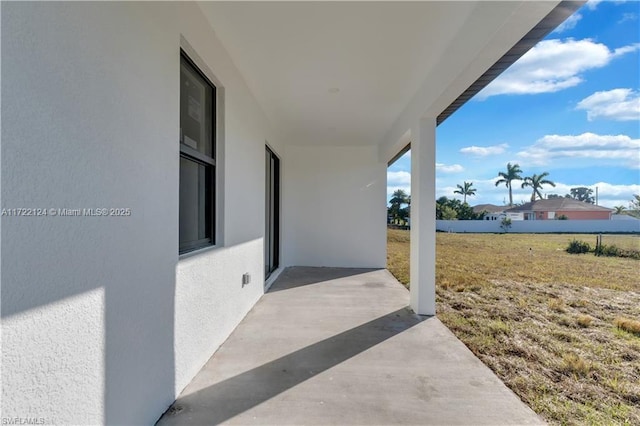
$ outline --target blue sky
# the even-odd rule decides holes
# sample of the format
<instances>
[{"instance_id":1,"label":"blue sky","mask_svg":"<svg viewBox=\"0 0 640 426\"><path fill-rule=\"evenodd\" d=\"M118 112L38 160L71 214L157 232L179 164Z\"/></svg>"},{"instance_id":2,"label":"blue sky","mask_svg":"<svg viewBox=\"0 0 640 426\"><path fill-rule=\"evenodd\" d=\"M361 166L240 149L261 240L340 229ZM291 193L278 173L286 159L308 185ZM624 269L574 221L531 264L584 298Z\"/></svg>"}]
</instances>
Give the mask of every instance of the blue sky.
<instances>
[{"instance_id":1,"label":"blue sky","mask_svg":"<svg viewBox=\"0 0 640 426\"><path fill-rule=\"evenodd\" d=\"M611 207L618 205L628 206L633 194L640 194L640 1L590 1L436 129L436 196L462 197L453 193L457 185L470 180L478 192L467 200L472 205L486 203L502 205L508 198L507 187L494 185L499 171L506 171L507 162L518 163L526 176L546 172L557 187L545 186L542 194L567 194L572 187L585 186L598 189L600 205ZM399 188L410 193L410 152L390 166L388 172L388 194ZM530 200L531 188L520 189L520 181L513 181L514 203Z\"/></svg>"}]
</instances>

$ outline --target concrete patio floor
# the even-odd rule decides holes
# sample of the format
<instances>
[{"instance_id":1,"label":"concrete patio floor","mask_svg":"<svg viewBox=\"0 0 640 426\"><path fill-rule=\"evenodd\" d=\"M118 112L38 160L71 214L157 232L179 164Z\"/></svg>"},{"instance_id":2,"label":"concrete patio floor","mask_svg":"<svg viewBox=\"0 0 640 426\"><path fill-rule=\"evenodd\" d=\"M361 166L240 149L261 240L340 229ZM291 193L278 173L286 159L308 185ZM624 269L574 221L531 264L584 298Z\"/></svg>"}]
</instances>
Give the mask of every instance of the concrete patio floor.
<instances>
[{"instance_id":1,"label":"concrete patio floor","mask_svg":"<svg viewBox=\"0 0 640 426\"><path fill-rule=\"evenodd\" d=\"M267 293L208 362L159 421L159 425L261 424L278 425L292 424L341 425L363 424L372 425L506 425L545 424L541 419L523 403L435 317L419 317L408 308L409 292L386 270L295 267L285 270Z\"/></svg>"}]
</instances>

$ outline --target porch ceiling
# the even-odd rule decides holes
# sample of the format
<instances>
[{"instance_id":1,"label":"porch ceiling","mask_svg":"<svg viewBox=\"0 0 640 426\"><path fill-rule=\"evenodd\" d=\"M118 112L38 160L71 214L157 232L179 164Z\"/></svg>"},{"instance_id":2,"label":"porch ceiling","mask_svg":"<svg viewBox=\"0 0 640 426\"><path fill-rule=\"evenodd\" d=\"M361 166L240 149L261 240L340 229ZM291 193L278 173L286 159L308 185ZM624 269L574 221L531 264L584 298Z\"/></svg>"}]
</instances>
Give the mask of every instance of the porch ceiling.
<instances>
[{"instance_id":1,"label":"porch ceiling","mask_svg":"<svg viewBox=\"0 0 640 426\"><path fill-rule=\"evenodd\" d=\"M557 1L517 1L443 2L201 2L200 7L231 56L257 100L285 143L300 145L315 144L338 145L372 145L386 142L394 125L406 109L418 107L424 113L437 116L510 49L557 5Z\"/></svg>"}]
</instances>

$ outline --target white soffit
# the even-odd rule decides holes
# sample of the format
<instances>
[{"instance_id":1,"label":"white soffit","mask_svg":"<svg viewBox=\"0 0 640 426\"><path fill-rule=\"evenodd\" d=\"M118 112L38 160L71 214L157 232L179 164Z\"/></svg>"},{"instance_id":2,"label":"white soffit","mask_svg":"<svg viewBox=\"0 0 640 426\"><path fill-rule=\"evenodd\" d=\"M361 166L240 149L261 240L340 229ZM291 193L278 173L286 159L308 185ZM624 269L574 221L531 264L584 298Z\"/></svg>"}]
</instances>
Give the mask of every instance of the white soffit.
<instances>
[{"instance_id":1,"label":"white soffit","mask_svg":"<svg viewBox=\"0 0 640 426\"><path fill-rule=\"evenodd\" d=\"M277 132L285 137L285 143L300 145L374 145L380 143L411 104L418 103L424 112L435 108L438 115L556 6L559 1L486 1L476 2L460 1L424 2L201 2L201 8Z\"/></svg>"}]
</instances>

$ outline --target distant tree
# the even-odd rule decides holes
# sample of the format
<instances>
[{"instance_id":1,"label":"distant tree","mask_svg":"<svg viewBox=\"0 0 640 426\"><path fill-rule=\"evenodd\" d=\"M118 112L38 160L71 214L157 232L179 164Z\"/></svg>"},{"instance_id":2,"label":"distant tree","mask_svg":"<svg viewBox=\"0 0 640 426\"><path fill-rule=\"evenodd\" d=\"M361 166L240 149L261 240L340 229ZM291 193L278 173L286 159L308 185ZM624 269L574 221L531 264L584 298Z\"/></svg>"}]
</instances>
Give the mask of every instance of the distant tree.
<instances>
[{"instance_id":1,"label":"distant tree","mask_svg":"<svg viewBox=\"0 0 640 426\"><path fill-rule=\"evenodd\" d=\"M398 214L398 218L403 221L407 221L407 220L409 216L409 209L410 208L407 207L399 209Z\"/></svg>"},{"instance_id":2,"label":"distant tree","mask_svg":"<svg viewBox=\"0 0 640 426\"><path fill-rule=\"evenodd\" d=\"M495 186L499 186L500 184L504 184L508 188L509 194L509 206L513 206L512 185L512 180L523 180L520 174L522 171L517 163L515 164L507 163L507 172L499 172L498 175L500 178L495 182Z\"/></svg>"},{"instance_id":3,"label":"distant tree","mask_svg":"<svg viewBox=\"0 0 640 426\"><path fill-rule=\"evenodd\" d=\"M638 194L634 194L632 199L629 204L629 209L624 213L630 216L635 217L640 219L640 195Z\"/></svg>"},{"instance_id":4,"label":"distant tree","mask_svg":"<svg viewBox=\"0 0 640 426\"><path fill-rule=\"evenodd\" d=\"M593 190L589 188L585 187L576 187L570 189L570 197L577 200L592 204L595 204L595 198L591 195L593 194Z\"/></svg>"},{"instance_id":5,"label":"distant tree","mask_svg":"<svg viewBox=\"0 0 640 426\"><path fill-rule=\"evenodd\" d=\"M640 210L628 210L623 213L626 214L626 215L640 219Z\"/></svg>"},{"instance_id":6,"label":"distant tree","mask_svg":"<svg viewBox=\"0 0 640 426\"><path fill-rule=\"evenodd\" d=\"M446 212L445 213L446 202L448 201L447 197L444 196L439 198L436 201L436 219L439 220L451 220L456 217L451 217L452 215L450 211L449 212L450 206Z\"/></svg>"},{"instance_id":7,"label":"distant tree","mask_svg":"<svg viewBox=\"0 0 640 426\"><path fill-rule=\"evenodd\" d=\"M463 203L467 204L466 203L466 197L469 196L474 196L476 192L476 188L472 188L473 184L473 182L468 182L464 181L462 186L458 184L457 187L458 189L454 191L454 194L458 194L463 195Z\"/></svg>"},{"instance_id":8,"label":"distant tree","mask_svg":"<svg viewBox=\"0 0 640 426\"><path fill-rule=\"evenodd\" d=\"M484 212L479 213L475 213L470 205L466 203L463 203L458 206L457 215L458 219L463 220L480 220L484 218ZM460 200L455 200L458 201Z\"/></svg>"},{"instance_id":9,"label":"distant tree","mask_svg":"<svg viewBox=\"0 0 640 426\"><path fill-rule=\"evenodd\" d=\"M392 197L389 201L390 206L388 209L388 215L394 220L403 219L401 211L403 204L409 204L409 197L404 190L398 188L392 195Z\"/></svg>"},{"instance_id":10,"label":"distant tree","mask_svg":"<svg viewBox=\"0 0 640 426\"><path fill-rule=\"evenodd\" d=\"M472 207L466 203L462 203L459 199L450 199L444 196L436 200L436 219L449 220L457 219L458 220L480 220L484 218L485 212L477 213L474 212Z\"/></svg>"},{"instance_id":11,"label":"distant tree","mask_svg":"<svg viewBox=\"0 0 640 426\"><path fill-rule=\"evenodd\" d=\"M398 189L392 194L392 198L389 200L389 204L393 205L397 205L408 204L409 195L403 190L402 189Z\"/></svg>"},{"instance_id":12,"label":"distant tree","mask_svg":"<svg viewBox=\"0 0 640 426\"><path fill-rule=\"evenodd\" d=\"M614 206L615 212L614 210L614 214L619 214L617 215L623 214L626 209L626 207L622 205L618 205L620 206Z\"/></svg>"},{"instance_id":13,"label":"distant tree","mask_svg":"<svg viewBox=\"0 0 640 426\"><path fill-rule=\"evenodd\" d=\"M540 175L534 174L529 177L525 177L523 182L521 186L523 188L527 187L531 187L533 191L532 190L531 202L535 201L537 195L540 199L544 199L543 198L541 191L543 185L550 185L555 187L555 183L545 178L550 174L548 172L544 172Z\"/></svg>"},{"instance_id":14,"label":"distant tree","mask_svg":"<svg viewBox=\"0 0 640 426\"><path fill-rule=\"evenodd\" d=\"M447 220L455 220L457 217L457 212L452 208L449 206L446 205L442 206L438 206L436 207L437 213L436 215L438 219Z\"/></svg>"},{"instance_id":15,"label":"distant tree","mask_svg":"<svg viewBox=\"0 0 640 426\"><path fill-rule=\"evenodd\" d=\"M508 232L512 225L512 220L510 217L506 217L506 216L502 218L500 226L506 234L507 231Z\"/></svg>"}]
</instances>

